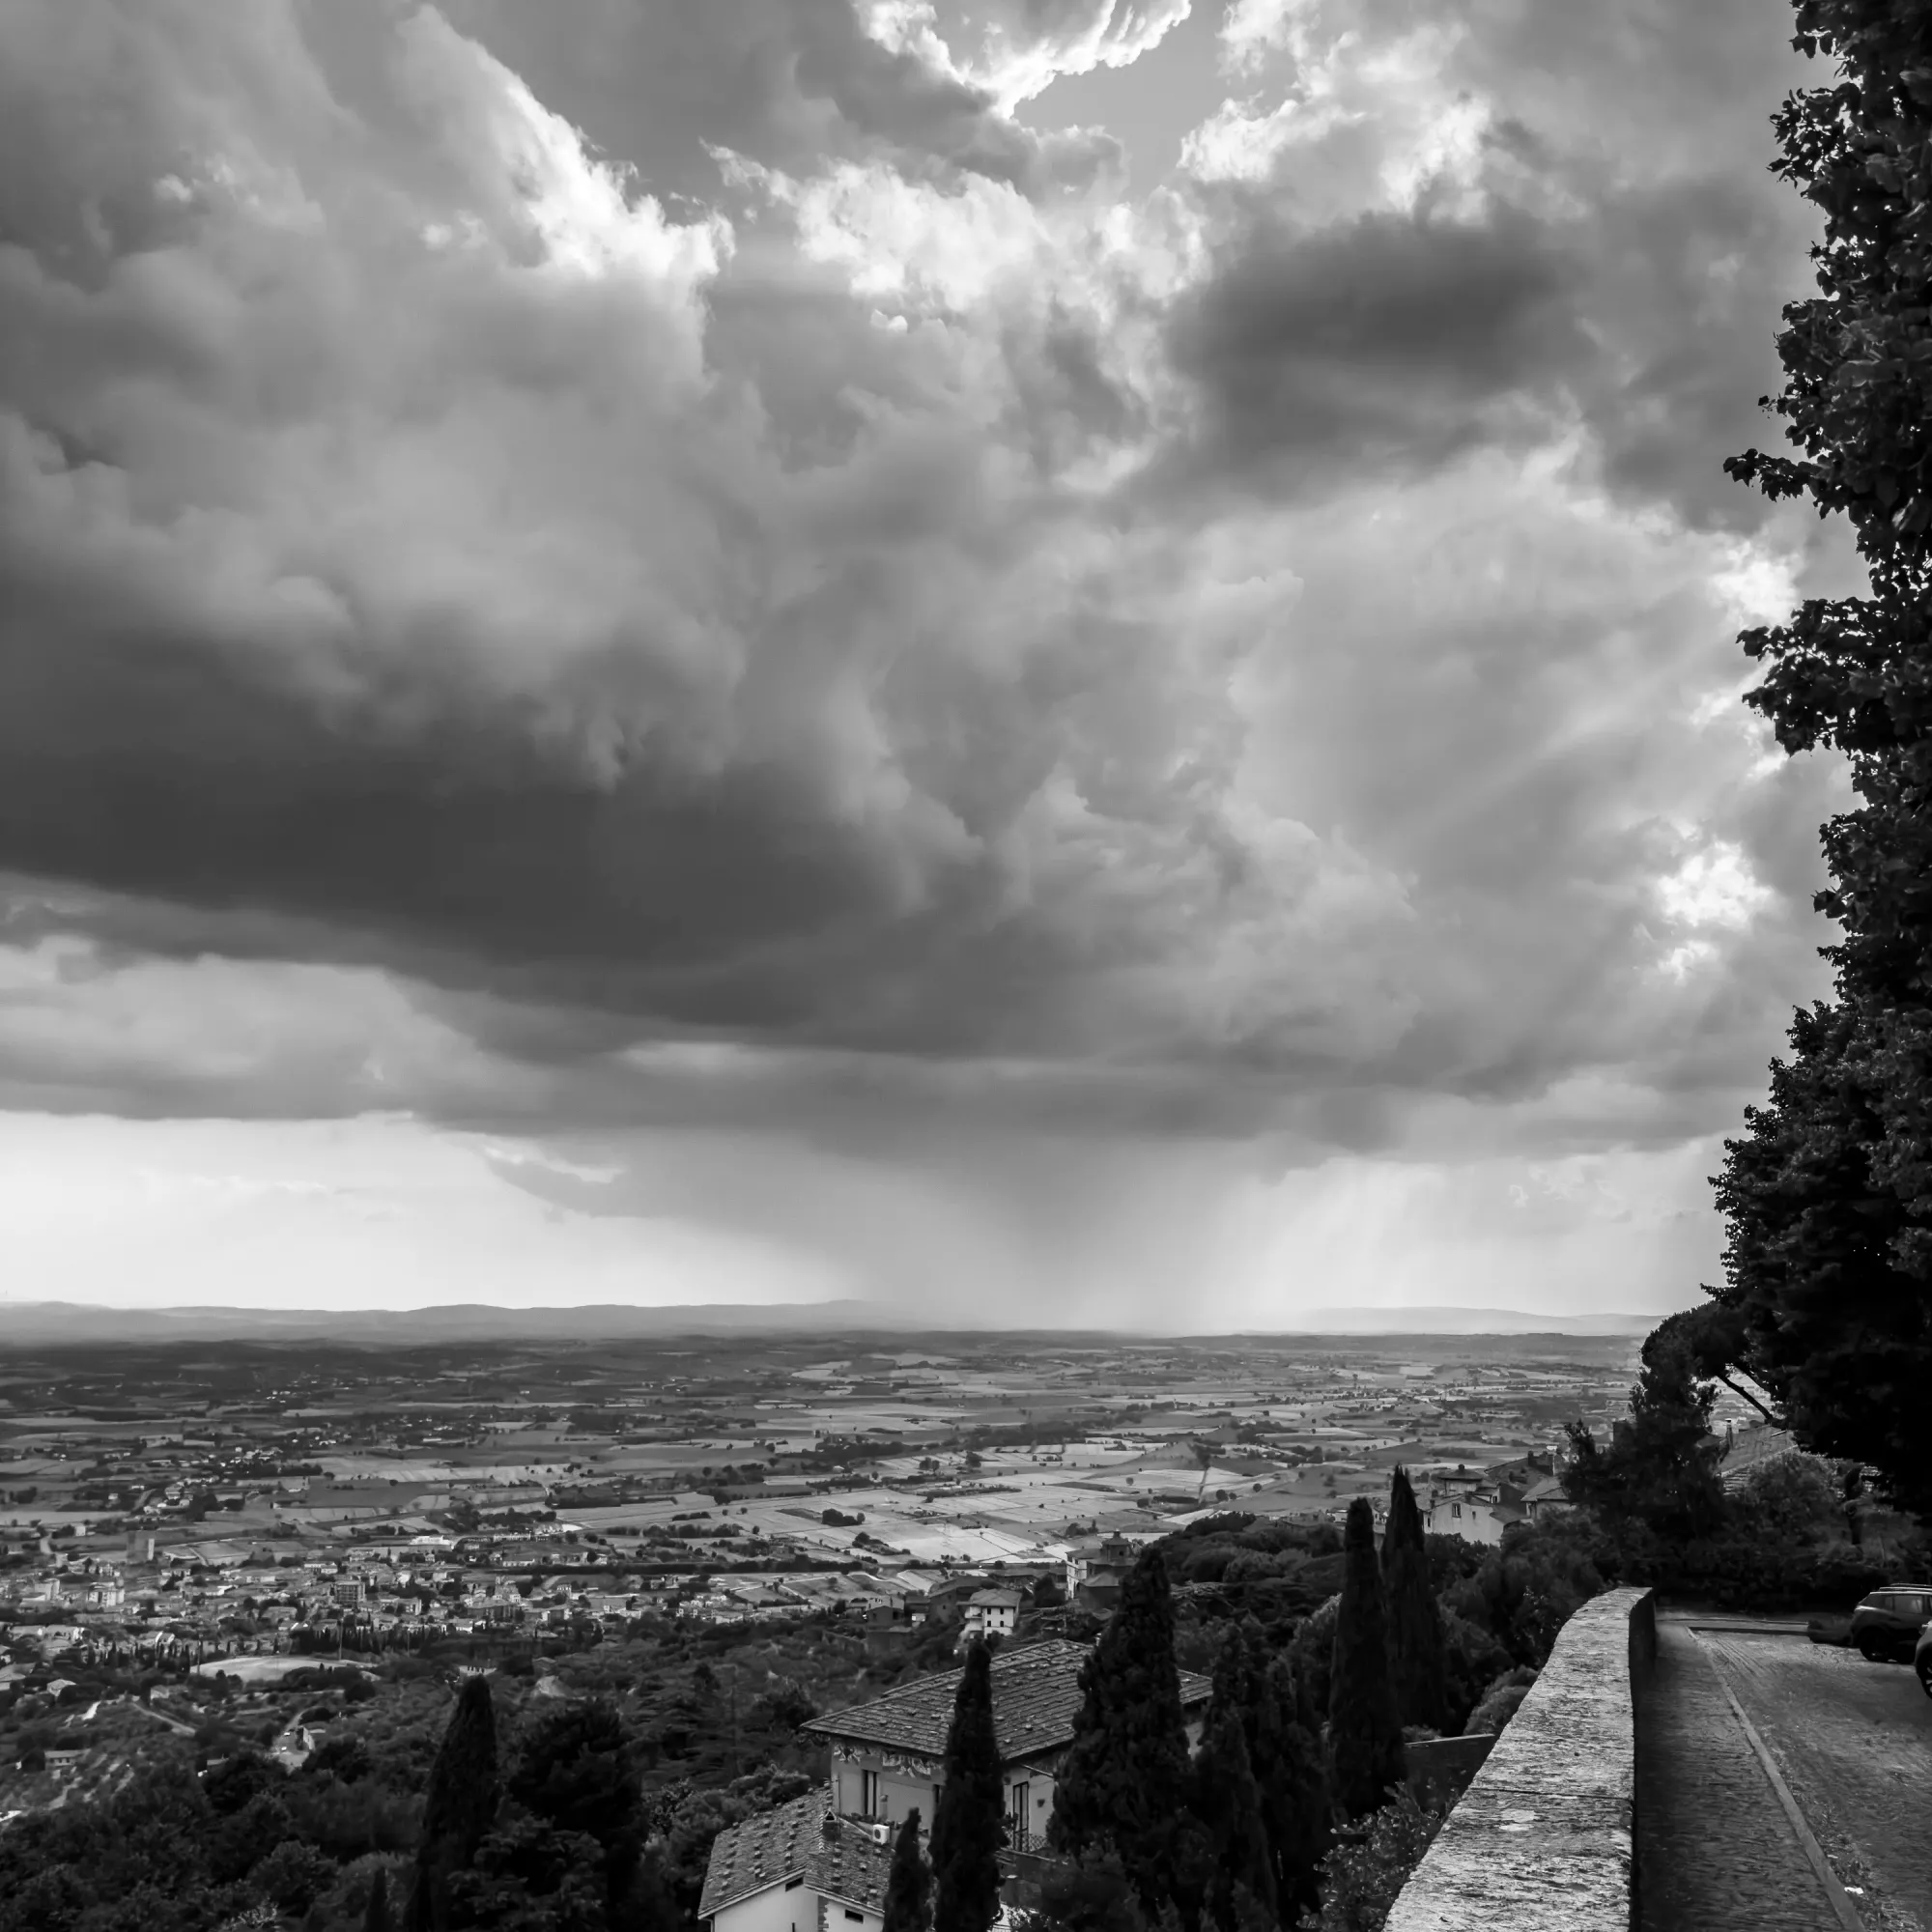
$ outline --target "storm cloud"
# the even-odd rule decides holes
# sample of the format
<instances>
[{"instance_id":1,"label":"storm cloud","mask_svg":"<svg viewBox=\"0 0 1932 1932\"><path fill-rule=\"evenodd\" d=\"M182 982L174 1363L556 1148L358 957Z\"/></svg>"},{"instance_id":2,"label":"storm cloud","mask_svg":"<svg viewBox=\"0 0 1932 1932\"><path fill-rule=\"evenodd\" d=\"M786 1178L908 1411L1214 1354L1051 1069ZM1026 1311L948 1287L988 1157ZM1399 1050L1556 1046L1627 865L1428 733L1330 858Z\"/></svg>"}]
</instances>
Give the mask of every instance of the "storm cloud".
<instances>
[{"instance_id":1,"label":"storm cloud","mask_svg":"<svg viewBox=\"0 0 1932 1932\"><path fill-rule=\"evenodd\" d=\"M1188 6L1026 0L977 20L921 4L333 1L30 0L0 28L0 1097L14 1113L145 1122L399 1120L615 1166L566 1211L598 1220L669 1211L631 1135L711 1226L732 1222L721 1148L757 1164L776 1203L757 1239L837 1247L787 1162L853 1162L854 1188L937 1188L1010 1269L1103 1285L1147 1230L1098 1205L1158 1171L1248 1259L1270 1250L1228 1194L1351 1168L1356 1198L1392 1200L1373 1162L1454 1176L1460 1162L1653 1160L1686 1172L1756 1087L1791 1003L1818 989L1815 828L1838 793L1829 765L1781 760L1742 709L1737 630L1844 578L1844 549L1721 478L1775 377L1776 305L1803 283L1805 213L1767 174L1767 115L1804 70L1755 11L1238 4L1221 16L1230 93L1165 179L1129 197L1115 133L1028 125L1055 79L1155 64ZM525 1190L542 1165L485 1167Z\"/></svg>"}]
</instances>

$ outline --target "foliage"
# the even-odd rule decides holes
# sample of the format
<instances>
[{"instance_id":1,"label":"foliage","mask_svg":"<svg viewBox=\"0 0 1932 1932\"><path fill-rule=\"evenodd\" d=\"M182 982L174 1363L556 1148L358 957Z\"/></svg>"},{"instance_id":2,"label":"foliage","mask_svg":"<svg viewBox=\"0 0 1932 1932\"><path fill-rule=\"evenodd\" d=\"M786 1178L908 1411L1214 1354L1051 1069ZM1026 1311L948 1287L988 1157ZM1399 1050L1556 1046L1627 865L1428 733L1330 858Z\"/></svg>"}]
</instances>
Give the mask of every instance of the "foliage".
<instances>
[{"instance_id":1,"label":"foliage","mask_svg":"<svg viewBox=\"0 0 1932 1932\"><path fill-rule=\"evenodd\" d=\"M1513 1666L1510 1653L1486 1627L1444 1607L1444 1723L1439 1728L1446 1734L1460 1734L1489 1683Z\"/></svg>"},{"instance_id":2,"label":"foliage","mask_svg":"<svg viewBox=\"0 0 1932 1932\"><path fill-rule=\"evenodd\" d=\"M1825 212L1825 242L1811 252L1819 295L1786 305L1778 348L1787 380L1773 408L1802 458L1747 451L1725 469L1774 497L1802 497L1851 521L1869 580L1865 596L1805 602L1788 624L1745 632L1744 649L1767 668L1747 701L1771 721L1787 753L1829 748L1846 753L1859 805L1822 829L1832 883L1816 906L1840 923L1833 1002L1794 1015L1790 1060L1774 1064L1768 1105L1748 1110L1717 1186L1729 1230L1724 1285L1710 1293L1736 1324L1730 1362L1769 1393L1804 1447L1876 1467L1893 1497L1918 1512L1932 1507L1932 1413L1918 1397L1932 1364L1932 659L1924 618L1932 606L1932 438L1925 399L1932 384L1932 15L1923 8L1857 0L1798 0L1796 47L1836 63L1836 84L1793 92L1776 119L1778 174Z\"/></svg>"},{"instance_id":3,"label":"foliage","mask_svg":"<svg viewBox=\"0 0 1932 1932\"><path fill-rule=\"evenodd\" d=\"M1446 1671L1442 1619L1434 1585L1423 1522L1406 1468L1398 1465L1394 1472L1381 1551L1382 1574L1387 1603L1390 1657L1400 1715L1404 1724L1423 1724L1439 1730L1446 1719L1445 1683Z\"/></svg>"},{"instance_id":4,"label":"foliage","mask_svg":"<svg viewBox=\"0 0 1932 1932\"><path fill-rule=\"evenodd\" d=\"M1810 1547L1834 1539L1843 1527L1841 1477L1824 1460L1795 1450L1760 1462L1746 1474L1730 1500L1734 1520L1782 1544Z\"/></svg>"},{"instance_id":5,"label":"foliage","mask_svg":"<svg viewBox=\"0 0 1932 1932\"><path fill-rule=\"evenodd\" d=\"M915 1807L909 1811L896 1835L883 1904L883 1932L931 1932L932 1918L931 1893L932 1874L921 1843L921 1812Z\"/></svg>"},{"instance_id":6,"label":"foliage","mask_svg":"<svg viewBox=\"0 0 1932 1932\"><path fill-rule=\"evenodd\" d=\"M1506 1662L1542 1665L1563 1625L1576 1609L1623 1575L1618 1545L1585 1512L1573 1510L1547 1513L1533 1524L1511 1525L1498 1548L1482 1550L1473 1570L1442 1593L1443 1608L1484 1631L1504 1651ZM1480 1683L1494 1672L1484 1670Z\"/></svg>"},{"instance_id":7,"label":"foliage","mask_svg":"<svg viewBox=\"0 0 1932 1932\"><path fill-rule=\"evenodd\" d=\"M333 1882L337 1868L334 1861L311 1845L292 1836L274 1845L248 1871L249 1882L282 1911L298 1917L303 1914Z\"/></svg>"},{"instance_id":8,"label":"foliage","mask_svg":"<svg viewBox=\"0 0 1932 1932\"><path fill-rule=\"evenodd\" d=\"M1711 1535L1723 1517L1723 1497L1718 1465L1722 1451L1709 1430L1715 1389L1695 1377L1690 1347L1684 1340L1653 1337L1631 1399L1629 1419L1614 1423L1609 1446L1601 1448L1581 1422L1568 1425L1571 1457L1561 1478L1568 1499L1589 1508L1613 1530L1635 1522L1660 1537L1681 1542Z\"/></svg>"},{"instance_id":9,"label":"foliage","mask_svg":"<svg viewBox=\"0 0 1932 1932\"><path fill-rule=\"evenodd\" d=\"M1402 1726L1390 1662L1386 1613L1374 1538L1373 1512L1366 1498L1357 1497L1350 1506L1344 1538L1348 1564L1336 1624L1329 1709L1330 1791L1338 1813L1351 1819L1378 1808L1389 1787L1405 1775Z\"/></svg>"},{"instance_id":10,"label":"foliage","mask_svg":"<svg viewBox=\"0 0 1932 1932\"><path fill-rule=\"evenodd\" d=\"M1297 1685L1308 1702L1303 1721L1325 1721L1330 1702L1332 1685L1335 1634L1341 1606L1340 1591L1324 1601L1296 1627L1288 1650Z\"/></svg>"},{"instance_id":11,"label":"foliage","mask_svg":"<svg viewBox=\"0 0 1932 1932\"><path fill-rule=\"evenodd\" d=\"M452 1923L449 1881L454 1874L469 1866L496 1813L498 1801L497 1756L494 1711L487 1679L479 1676L465 1680L430 1773L409 1913L409 1932L448 1932Z\"/></svg>"},{"instance_id":12,"label":"foliage","mask_svg":"<svg viewBox=\"0 0 1932 1932\"><path fill-rule=\"evenodd\" d=\"M1487 1688L1463 1727L1463 1735L1499 1734L1519 1708L1540 1674L1535 1667L1522 1665L1501 1674Z\"/></svg>"},{"instance_id":13,"label":"foliage","mask_svg":"<svg viewBox=\"0 0 1932 1932\"><path fill-rule=\"evenodd\" d=\"M379 1869L374 1876L365 1904L361 1932L393 1932L388 1901L386 1872Z\"/></svg>"},{"instance_id":14,"label":"foliage","mask_svg":"<svg viewBox=\"0 0 1932 1932\"><path fill-rule=\"evenodd\" d=\"M1172 1599L1165 1564L1156 1547L1144 1549L1122 1582L1119 1604L1079 1676L1084 1701L1058 1776L1050 1840L1063 1853L1115 1848L1143 1906L1150 1910L1191 1891L1195 1835L1185 1807L1190 1780L1188 1749L1179 1695Z\"/></svg>"},{"instance_id":15,"label":"foliage","mask_svg":"<svg viewBox=\"0 0 1932 1932\"><path fill-rule=\"evenodd\" d=\"M1207 1903L1213 1922L1223 1932L1239 1932L1236 1902L1236 1888L1243 1888L1270 1913L1275 1905L1275 1889L1269 1843L1263 1812L1263 1795L1250 1759L1240 1708L1217 1696L1208 1720L1193 1768L1195 1810L1213 1860Z\"/></svg>"},{"instance_id":16,"label":"foliage","mask_svg":"<svg viewBox=\"0 0 1932 1932\"><path fill-rule=\"evenodd\" d=\"M1423 1858L1447 1809L1422 1804L1405 1787L1368 1821L1365 1833L1339 1843L1323 1862L1320 1906L1298 1920L1299 1932L1380 1932L1398 1894Z\"/></svg>"},{"instance_id":17,"label":"foliage","mask_svg":"<svg viewBox=\"0 0 1932 1932\"><path fill-rule=\"evenodd\" d=\"M1092 1849L1049 1866L1040 1879L1038 1906L1012 1914L1015 1932L1150 1932L1150 1922L1119 1855L1111 1849Z\"/></svg>"},{"instance_id":18,"label":"foliage","mask_svg":"<svg viewBox=\"0 0 1932 1932\"><path fill-rule=\"evenodd\" d=\"M932 1839L934 1878L934 1932L985 1932L999 1912L997 1853L1004 1841L1004 1797L992 1705L989 1651L978 1638L970 1645L957 1690L944 1758L944 1780L936 1806Z\"/></svg>"},{"instance_id":19,"label":"foliage","mask_svg":"<svg viewBox=\"0 0 1932 1932\"><path fill-rule=\"evenodd\" d=\"M1228 1631L1214 1668L1214 1715L1227 1711L1239 1715L1248 1762L1256 1783L1267 1862L1267 1884L1248 1884L1252 1896L1271 1901L1283 1918L1314 1899L1320 1861L1328 1848L1329 1805L1320 1743L1303 1718L1302 1697L1289 1656L1271 1652L1260 1623L1248 1617ZM1229 1858L1226 1841L1239 1834L1218 1833L1215 1801L1197 1766L1197 1810L1211 1836L1222 1835L1221 1859ZM1223 1918L1235 1903L1231 1889L1219 1895L1217 1911Z\"/></svg>"},{"instance_id":20,"label":"foliage","mask_svg":"<svg viewBox=\"0 0 1932 1932\"><path fill-rule=\"evenodd\" d=\"M639 1780L626 1754L624 1731L615 1710L603 1699L544 1714L523 1734L514 1765L505 1783L505 1794L553 1833L580 1836L594 1845L604 1902L611 1905L624 1894L642 1848Z\"/></svg>"}]
</instances>

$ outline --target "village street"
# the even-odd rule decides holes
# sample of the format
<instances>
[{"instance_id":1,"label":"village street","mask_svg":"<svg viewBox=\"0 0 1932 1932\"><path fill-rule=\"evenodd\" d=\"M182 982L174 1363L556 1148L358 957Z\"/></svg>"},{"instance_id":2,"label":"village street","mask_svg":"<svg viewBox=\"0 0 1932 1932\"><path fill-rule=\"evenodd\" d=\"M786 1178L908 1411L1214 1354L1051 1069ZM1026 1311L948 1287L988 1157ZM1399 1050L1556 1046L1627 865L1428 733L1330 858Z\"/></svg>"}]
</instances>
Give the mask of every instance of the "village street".
<instances>
[{"instance_id":1,"label":"village street","mask_svg":"<svg viewBox=\"0 0 1932 1932\"><path fill-rule=\"evenodd\" d=\"M1850 1650L1812 1644L1790 1628L1725 1617L1703 1626L1669 1615L1660 1618L1658 1669L1639 1696L1637 1799L1643 1932L1725 1932L1731 1926L1776 1932L1864 1926L1876 1932L1932 1932L1932 1851L1923 1834L1924 1796L1932 1781L1932 1706L1908 1667L1867 1662ZM1813 1842L1808 1849L1759 1753L1769 1756ZM1816 1869L1820 1852L1832 1877Z\"/></svg>"}]
</instances>

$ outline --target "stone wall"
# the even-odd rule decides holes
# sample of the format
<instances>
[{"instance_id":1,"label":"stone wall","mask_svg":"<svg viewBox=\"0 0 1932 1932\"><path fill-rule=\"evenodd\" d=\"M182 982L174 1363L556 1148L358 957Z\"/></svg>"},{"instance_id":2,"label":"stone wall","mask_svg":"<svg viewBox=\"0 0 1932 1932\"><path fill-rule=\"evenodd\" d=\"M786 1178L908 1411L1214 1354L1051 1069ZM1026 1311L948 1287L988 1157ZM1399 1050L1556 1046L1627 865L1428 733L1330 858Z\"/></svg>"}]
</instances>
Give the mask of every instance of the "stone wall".
<instances>
[{"instance_id":1,"label":"stone wall","mask_svg":"<svg viewBox=\"0 0 1932 1932\"><path fill-rule=\"evenodd\" d=\"M1626 1588L1607 1592L1582 1606L1563 1628L1540 1677L1468 1786L1390 1913L1384 1932L1625 1932L1632 1925L1634 1764L1633 1673L1645 1670L1656 1650L1650 1592Z\"/></svg>"}]
</instances>

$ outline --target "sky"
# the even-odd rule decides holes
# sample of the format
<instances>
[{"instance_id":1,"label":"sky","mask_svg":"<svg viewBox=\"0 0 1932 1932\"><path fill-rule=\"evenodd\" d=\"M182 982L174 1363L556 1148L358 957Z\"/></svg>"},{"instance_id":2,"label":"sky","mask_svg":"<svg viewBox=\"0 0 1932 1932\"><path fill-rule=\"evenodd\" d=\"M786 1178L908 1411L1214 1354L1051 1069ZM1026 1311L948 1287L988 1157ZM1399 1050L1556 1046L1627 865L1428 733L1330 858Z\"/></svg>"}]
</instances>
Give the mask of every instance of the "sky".
<instances>
[{"instance_id":1,"label":"sky","mask_svg":"<svg viewBox=\"0 0 1932 1932\"><path fill-rule=\"evenodd\" d=\"M0 24L0 1296L315 1307L868 1299L968 1321L1182 1328L1292 1326L1297 1310L1421 1304L1665 1313L1719 1278L1723 1236L1708 1185L1799 1004L1827 993L1817 826L1847 800L1839 762L1786 758L1748 710L1738 631L1859 582L1845 533L1726 479L1723 458L1777 440L1778 308L1808 292L1815 211L1768 172L1782 95L1832 78L1752 0L13 0Z\"/></svg>"}]
</instances>

